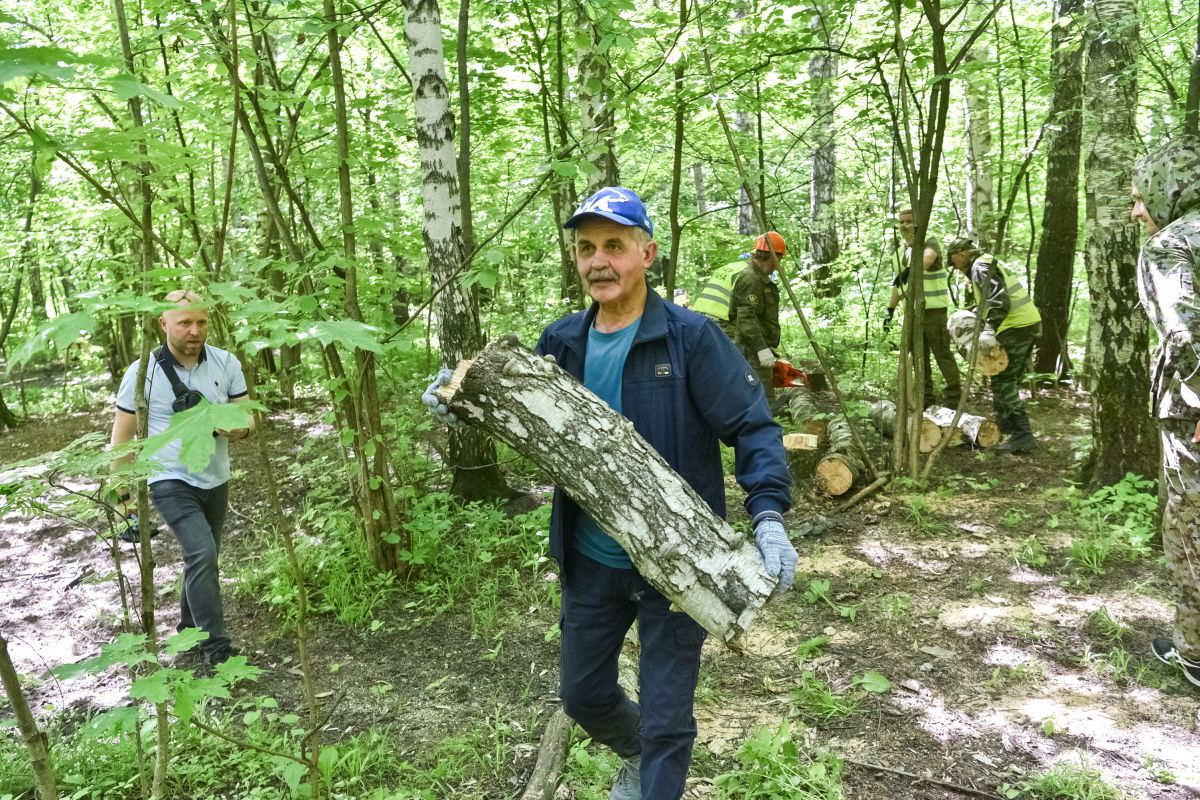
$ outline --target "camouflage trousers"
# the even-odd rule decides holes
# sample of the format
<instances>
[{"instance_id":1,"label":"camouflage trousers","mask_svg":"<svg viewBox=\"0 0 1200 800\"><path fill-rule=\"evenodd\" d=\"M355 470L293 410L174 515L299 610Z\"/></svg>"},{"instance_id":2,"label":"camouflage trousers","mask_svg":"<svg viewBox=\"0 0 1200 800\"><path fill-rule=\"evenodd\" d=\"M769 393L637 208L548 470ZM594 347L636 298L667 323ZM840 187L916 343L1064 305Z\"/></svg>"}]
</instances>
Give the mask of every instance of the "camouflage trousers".
<instances>
[{"instance_id":1,"label":"camouflage trousers","mask_svg":"<svg viewBox=\"0 0 1200 800\"><path fill-rule=\"evenodd\" d=\"M1175 646L1182 657L1195 663L1200 663L1200 445L1191 441L1196 429L1197 420L1159 419L1158 423L1162 444L1163 476L1166 486L1167 502L1163 520L1163 545L1168 571L1176 592L1177 607L1173 637Z\"/></svg>"},{"instance_id":2,"label":"camouflage trousers","mask_svg":"<svg viewBox=\"0 0 1200 800\"><path fill-rule=\"evenodd\" d=\"M1040 324L1005 330L997 334L997 339L1008 355L1008 366L1004 370L991 378L992 399L994 411L1000 420L1025 417L1025 407L1019 392L1026 370L1034 343L1040 332Z\"/></svg>"}]
</instances>

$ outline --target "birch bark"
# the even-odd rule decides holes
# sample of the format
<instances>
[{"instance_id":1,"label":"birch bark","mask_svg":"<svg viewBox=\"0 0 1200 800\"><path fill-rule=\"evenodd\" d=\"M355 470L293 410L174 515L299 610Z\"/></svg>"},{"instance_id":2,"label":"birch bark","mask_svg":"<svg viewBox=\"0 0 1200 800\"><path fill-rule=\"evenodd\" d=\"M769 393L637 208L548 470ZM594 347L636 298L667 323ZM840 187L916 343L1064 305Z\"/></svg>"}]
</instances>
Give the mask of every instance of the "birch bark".
<instances>
[{"instance_id":1,"label":"birch bark","mask_svg":"<svg viewBox=\"0 0 1200 800\"><path fill-rule=\"evenodd\" d=\"M1087 215L1085 260L1088 274L1091 304L1088 346L1088 370L1092 401L1093 450L1083 471L1090 485L1108 485L1121 479L1127 472L1154 476L1158 467L1158 436L1149 412L1149 326L1140 309L1135 277L1140 232L1129 216L1132 165L1139 141L1134 117L1137 109L1137 61L1139 32L1137 15L1125 0L1094 0L1087 5L1087 63L1084 79L1084 108L1094 135L1086 155L1085 188Z\"/></svg>"},{"instance_id":2,"label":"birch bark","mask_svg":"<svg viewBox=\"0 0 1200 800\"><path fill-rule=\"evenodd\" d=\"M464 256L454 141L454 120L446 76L438 0L405 0L405 29L414 94L416 134L421 156L423 205L424 209L423 236L429 259L429 269L434 287L446 285L437 298L441 351L446 364L452 364L484 347L477 306L454 276ZM497 467L496 449L490 440L472 430L450 430L451 463L454 469L453 493L467 500L492 499L509 494Z\"/></svg>"}]
</instances>

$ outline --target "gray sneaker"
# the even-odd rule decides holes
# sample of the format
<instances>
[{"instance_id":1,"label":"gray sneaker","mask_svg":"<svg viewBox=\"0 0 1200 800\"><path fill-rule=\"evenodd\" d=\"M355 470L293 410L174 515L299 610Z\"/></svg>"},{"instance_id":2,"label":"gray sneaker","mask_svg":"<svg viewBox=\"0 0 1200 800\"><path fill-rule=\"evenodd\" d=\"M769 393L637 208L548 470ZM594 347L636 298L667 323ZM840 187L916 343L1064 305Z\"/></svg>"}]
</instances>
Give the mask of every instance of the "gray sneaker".
<instances>
[{"instance_id":1,"label":"gray sneaker","mask_svg":"<svg viewBox=\"0 0 1200 800\"><path fill-rule=\"evenodd\" d=\"M623 759L609 794L609 800L642 800L640 773L641 757L637 755L629 758Z\"/></svg>"}]
</instances>

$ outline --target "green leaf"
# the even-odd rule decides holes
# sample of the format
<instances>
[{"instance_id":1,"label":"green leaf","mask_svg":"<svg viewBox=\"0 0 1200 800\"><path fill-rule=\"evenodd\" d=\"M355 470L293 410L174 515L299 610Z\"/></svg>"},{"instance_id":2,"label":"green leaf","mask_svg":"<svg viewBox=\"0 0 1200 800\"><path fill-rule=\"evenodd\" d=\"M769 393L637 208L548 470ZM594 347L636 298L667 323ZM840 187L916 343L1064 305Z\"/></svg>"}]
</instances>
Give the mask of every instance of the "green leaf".
<instances>
[{"instance_id":1,"label":"green leaf","mask_svg":"<svg viewBox=\"0 0 1200 800\"><path fill-rule=\"evenodd\" d=\"M171 697L171 691L168 683L169 677L169 670L159 669L149 675L141 677L133 681L129 689L130 696L136 699L144 699L153 704L165 703Z\"/></svg>"},{"instance_id":2,"label":"green leaf","mask_svg":"<svg viewBox=\"0 0 1200 800\"><path fill-rule=\"evenodd\" d=\"M217 676L227 685L233 685L241 681L256 681L262 673L261 669L248 664L245 656L235 656L216 666L215 671Z\"/></svg>"},{"instance_id":3,"label":"green leaf","mask_svg":"<svg viewBox=\"0 0 1200 800\"><path fill-rule=\"evenodd\" d=\"M145 649L146 636L142 634L122 633L114 642L102 645L100 654L92 658L54 668L51 672L61 680L69 679L81 674L98 674L117 664L131 666L138 663L155 661Z\"/></svg>"},{"instance_id":4,"label":"green leaf","mask_svg":"<svg viewBox=\"0 0 1200 800\"><path fill-rule=\"evenodd\" d=\"M203 398L197 406L173 415L167 429L161 433L147 438L144 443L142 457L148 459L176 441L182 443L178 459L193 472L200 472L208 465L216 449L216 442L213 432L219 429L230 430L248 427L250 418L249 409L255 406L251 403L233 403L213 404Z\"/></svg>"},{"instance_id":5,"label":"green leaf","mask_svg":"<svg viewBox=\"0 0 1200 800\"><path fill-rule=\"evenodd\" d=\"M0 47L0 86L16 78L24 78L39 76L56 82L70 77L74 71L73 64L81 59L75 54L63 48L35 46L14 48Z\"/></svg>"},{"instance_id":6,"label":"green leaf","mask_svg":"<svg viewBox=\"0 0 1200 800\"><path fill-rule=\"evenodd\" d=\"M333 320L329 321L316 321L306 330L298 333L299 339L315 338L325 345L336 343L354 349L359 349L377 353L383 350L377 338L381 332L378 328L353 320Z\"/></svg>"},{"instance_id":7,"label":"green leaf","mask_svg":"<svg viewBox=\"0 0 1200 800\"><path fill-rule=\"evenodd\" d=\"M569 179L573 179L577 177L579 173L579 167L572 162L556 161L550 165L554 172L563 177Z\"/></svg>"},{"instance_id":8,"label":"green leaf","mask_svg":"<svg viewBox=\"0 0 1200 800\"><path fill-rule=\"evenodd\" d=\"M200 642L209 638L208 632L195 628L188 628L177 633L166 640L164 644L164 648L167 654L176 655L192 648Z\"/></svg>"},{"instance_id":9,"label":"green leaf","mask_svg":"<svg viewBox=\"0 0 1200 800\"><path fill-rule=\"evenodd\" d=\"M886 692L891 689L892 684L885 676L878 672L872 671L867 671L864 675L856 680L862 688L869 692L878 694Z\"/></svg>"},{"instance_id":10,"label":"green leaf","mask_svg":"<svg viewBox=\"0 0 1200 800\"><path fill-rule=\"evenodd\" d=\"M14 366L28 362L33 356L48 350L50 345L61 351L77 340L83 331L94 329L96 325L93 315L86 310L70 314L57 316L42 324L35 334L24 342L14 352L11 362Z\"/></svg>"},{"instance_id":11,"label":"green leaf","mask_svg":"<svg viewBox=\"0 0 1200 800\"><path fill-rule=\"evenodd\" d=\"M136 96L145 96L165 107L174 109L181 107L181 103L175 98L127 76L120 76L112 79L112 84L114 91L121 100L128 100Z\"/></svg>"},{"instance_id":12,"label":"green leaf","mask_svg":"<svg viewBox=\"0 0 1200 800\"><path fill-rule=\"evenodd\" d=\"M140 716L140 709L136 706L127 706L108 710L99 714L91 719L86 726L88 733L97 736L114 736L121 733L136 731Z\"/></svg>"}]
</instances>

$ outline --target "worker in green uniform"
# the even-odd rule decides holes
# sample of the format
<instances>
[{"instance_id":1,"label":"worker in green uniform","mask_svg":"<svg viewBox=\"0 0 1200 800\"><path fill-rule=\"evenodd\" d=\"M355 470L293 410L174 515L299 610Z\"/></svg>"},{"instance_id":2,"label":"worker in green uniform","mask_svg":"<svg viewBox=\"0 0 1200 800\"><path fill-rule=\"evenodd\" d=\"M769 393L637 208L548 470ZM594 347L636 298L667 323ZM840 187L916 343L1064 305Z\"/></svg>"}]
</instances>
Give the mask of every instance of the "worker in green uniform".
<instances>
[{"instance_id":1,"label":"worker in green uniform","mask_svg":"<svg viewBox=\"0 0 1200 800\"><path fill-rule=\"evenodd\" d=\"M691 305L691 309L712 319L731 340L735 340L735 333L729 320L732 291L735 280L746 266L746 262L740 260L715 269L695 301Z\"/></svg>"},{"instance_id":2,"label":"worker in green uniform","mask_svg":"<svg viewBox=\"0 0 1200 800\"><path fill-rule=\"evenodd\" d=\"M924 267L920 284L924 302L924 312L922 316L924 377L924 405L928 407L937 403L930 356L935 362L945 381L944 404L951 407L957 407L961 393L960 373L947 330L947 310L949 306L948 274L942 258L940 246L936 238L926 238L921 260ZM901 300L903 290L909 283L909 264L915 242L915 223L912 208L905 208L898 213L898 228L904 242L893 255L896 276L893 282L891 297L883 327L886 332Z\"/></svg>"},{"instance_id":3,"label":"worker in green uniform","mask_svg":"<svg viewBox=\"0 0 1200 800\"><path fill-rule=\"evenodd\" d=\"M735 278L730 299L729 321L734 333L734 341L750 365L755 368L761 379L769 400L773 400L775 394L771 379L776 356L774 350L780 343L779 306L779 290L770 277L779 267L779 259L786 255L786 242L778 232L771 231L756 240L750 261Z\"/></svg>"},{"instance_id":4,"label":"worker in green uniform","mask_svg":"<svg viewBox=\"0 0 1200 800\"><path fill-rule=\"evenodd\" d=\"M1036 443L1019 389L1025 373L1034 342L1041 334L1040 315L1028 292L1019 279L1004 268L994 256L981 252L972 240L960 237L950 244L947 253L951 265L970 278L972 303L986 302L984 335L992 335L1005 350L1009 359L1007 368L992 378L993 406L1000 432L1010 437L996 449L1012 453L1022 453L1033 449Z\"/></svg>"}]
</instances>

